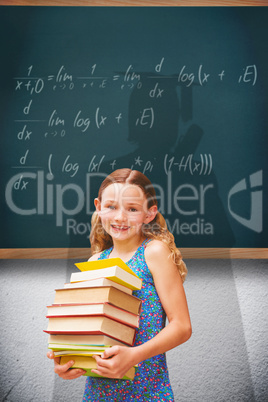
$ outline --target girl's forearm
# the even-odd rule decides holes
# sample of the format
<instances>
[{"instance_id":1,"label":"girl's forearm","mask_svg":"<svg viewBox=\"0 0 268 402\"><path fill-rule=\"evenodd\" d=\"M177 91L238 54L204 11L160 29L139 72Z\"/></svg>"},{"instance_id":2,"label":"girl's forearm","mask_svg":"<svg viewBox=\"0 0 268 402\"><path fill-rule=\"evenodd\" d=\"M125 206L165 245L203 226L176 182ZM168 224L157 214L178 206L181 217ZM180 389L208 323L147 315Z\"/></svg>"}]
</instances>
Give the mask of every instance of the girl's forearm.
<instances>
[{"instance_id":1,"label":"girl's forearm","mask_svg":"<svg viewBox=\"0 0 268 402\"><path fill-rule=\"evenodd\" d=\"M187 341L190 337L192 332L191 329L191 325L184 325L176 320L172 321L164 328L153 338L141 345L134 347L135 356L136 364L142 361L150 358L159 354L164 353L173 348Z\"/></svg>"}]
</instances>

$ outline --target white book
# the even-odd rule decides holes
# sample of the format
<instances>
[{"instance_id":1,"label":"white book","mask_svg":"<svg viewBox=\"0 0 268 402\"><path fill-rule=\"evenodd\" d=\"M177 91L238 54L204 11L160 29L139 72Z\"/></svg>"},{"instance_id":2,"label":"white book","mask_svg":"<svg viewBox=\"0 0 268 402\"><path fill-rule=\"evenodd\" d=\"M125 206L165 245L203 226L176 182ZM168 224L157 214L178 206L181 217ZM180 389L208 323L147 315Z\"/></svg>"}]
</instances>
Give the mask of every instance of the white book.
<instances>
[{"instance_id":1,"label":"white book","mask_svg":"<svg viewBox=\"0 0 268 402\"><path fill-rule=\"evenodd\" d=\"M137 276L132 274L117 266L112 266L107 268L99 269L94 269L80 272L76 272L71 274L70 283L78 282L100 278L106 278L114 281L133 290L137 290L141 289L142 284L142 280Z\"/></svg>"},{"instance_id":2,"label":"white book","mask_svg":"<svg viewBox=\"0 0 268 402\"><path fill-rule=\"evenodd\" d=\"M106 278L95 278L97 279L88 280L80 282L66 283L64 284L64 288L72 288L91 287L99 287L112 286L128 294L132 294L132 289L129 288L111 280Z\"/></svg>"}]
</instances>

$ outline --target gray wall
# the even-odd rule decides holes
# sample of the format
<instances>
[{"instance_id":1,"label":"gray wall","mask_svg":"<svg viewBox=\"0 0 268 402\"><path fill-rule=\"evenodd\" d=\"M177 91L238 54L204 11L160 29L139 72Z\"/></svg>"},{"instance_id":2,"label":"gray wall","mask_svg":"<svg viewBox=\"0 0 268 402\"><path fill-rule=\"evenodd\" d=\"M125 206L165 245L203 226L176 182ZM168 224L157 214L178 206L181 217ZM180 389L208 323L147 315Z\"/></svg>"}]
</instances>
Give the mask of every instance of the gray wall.
<instances>
[{"instance_id":1,"label":"gray wall","mask_svg":"<svg viewBox=\"0 0 268 402\"><path fill-rule=\"evenodd\" d=\"M186 260L189 271L185 286L194 333L189 341L168 353L169 370L176 401L186 402L251 401L268 401L268 264L267 260ZM70 273L76 270L73 260L0 260L0 269L1 333L0 340L1 350L0 401L17 402L76 402L82 399L85 377L72 381L63 381L53 373L53 362L46 358L48 335L42 331L47 328L46 305L51 304L54 298L54 288L61 287L65 281L69 281Z\"/></svg>"}]
</instances>

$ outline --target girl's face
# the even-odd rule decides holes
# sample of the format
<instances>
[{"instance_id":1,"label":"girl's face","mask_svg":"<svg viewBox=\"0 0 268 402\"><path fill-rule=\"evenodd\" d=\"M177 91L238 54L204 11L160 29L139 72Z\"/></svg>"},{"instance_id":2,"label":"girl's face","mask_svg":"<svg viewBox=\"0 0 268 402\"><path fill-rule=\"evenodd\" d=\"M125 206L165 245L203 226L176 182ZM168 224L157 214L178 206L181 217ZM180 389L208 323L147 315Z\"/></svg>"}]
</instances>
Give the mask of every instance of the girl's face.
<instances>
[{"instance_id":1,"label":"girl's face","mask_svg":"<svg viewBox=\"0 0 268 402\"><path fill-rule=\"evenodd\" d=\"M157 207L155 206L148 209L147 204L147 200L145 195L139 186L131 184L114 183L105 188L102 194L102 200L95 199L95 203L96 209L101 219L103 227L106 231L113 239L122 240L126 240L136 235L141 233L143 223L148 223L153 220L157 212Z\"/></svg>"}]
</instances>

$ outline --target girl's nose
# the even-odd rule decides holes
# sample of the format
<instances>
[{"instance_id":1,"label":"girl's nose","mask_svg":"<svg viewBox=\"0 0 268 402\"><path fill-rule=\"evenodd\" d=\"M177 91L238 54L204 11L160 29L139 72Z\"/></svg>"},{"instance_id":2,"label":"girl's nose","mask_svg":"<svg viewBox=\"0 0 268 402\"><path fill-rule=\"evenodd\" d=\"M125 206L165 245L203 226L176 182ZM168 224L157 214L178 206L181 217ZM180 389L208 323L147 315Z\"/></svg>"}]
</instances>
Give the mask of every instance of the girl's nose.
<instances>
[{"instance_id":1,"label":"girl's nose","mask_svg":"<svg viewBox=\"0 0 268 402\"><path fill-rule=\"evenodd\" d=\"M115 217L115 220L124 221L126 220L126 215L124 209L121 209L121 208L117 210L117 213Z\"/></svg>"}]
</instances>

